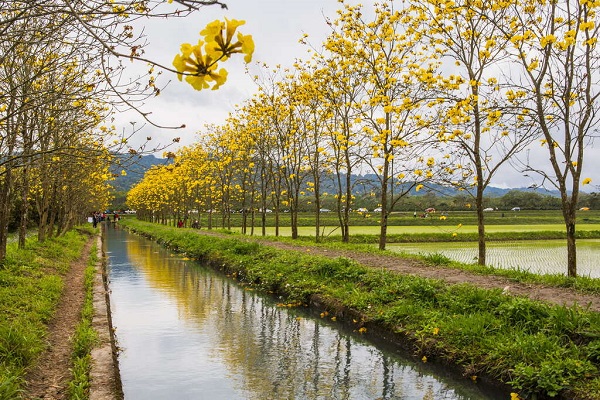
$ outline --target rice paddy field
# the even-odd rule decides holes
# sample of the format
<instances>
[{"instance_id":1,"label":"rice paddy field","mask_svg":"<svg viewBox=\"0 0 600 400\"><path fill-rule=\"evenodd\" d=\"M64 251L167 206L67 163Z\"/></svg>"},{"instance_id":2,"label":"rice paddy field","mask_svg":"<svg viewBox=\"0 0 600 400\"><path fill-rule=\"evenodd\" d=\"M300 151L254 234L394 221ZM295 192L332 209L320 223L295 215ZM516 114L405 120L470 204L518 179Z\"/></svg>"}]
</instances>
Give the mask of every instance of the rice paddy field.
<instances>
[{"instance_id":1,"label":"rice paddy field","mask_svg":"<svg viewBox=\"0 0 600 400\"><path fill-rule=\"evenodd\" d=\"M560 211L540 211L534 210L520 212L496 211L486 214L486 234L492 235L496 239L487 241L487 264L499 268L522 270L538 274L566 274L566 240L556 238L550 239L546 238L549 231L559 237L565 230ZM388 231L388 238L397 235L418 238L406 243L388 243L387 247L390 251L424 255L440 254L452 260L468 264L476 262L477 252L477 243L473 240L477 232L476 219L473 211L444 213L444 219L440 213L427 215L427 218L414 217L412 213L395 213L390 216ZM580 211L576 231L583 233L596 231L590 238L578 239L578 273L582 276L600 278L600 239L597 239L600 228L600 210ZM377 216L354 216L350 230L351 235L372 236L372 244L375 249L379 230ZM321 235L333 240L341 235L333 212L322 216ZM300 217L299 235L306 238L315 237L314 215L306 213ZM278 233L282 237L291 236L291 229L285 222L285 214ZM275 227L267 225L266 234L270 236L275 235ZM261 227L255 227L253 235L261 235ZM437 237L437 241L431 242L427 241L427 237ZM241 228L234 226L230 229L239 232ZM267 224L272 220L272 215L268 215ZM514 240L516 236L521 240Z\"/></svg>"},{"instance_id":2,"label":"rice paddy field","mask_svg":"<svg viewBox=\"0 0 600 400\"><path fill-rule=\"evenodd\" d=\"M538 274L565 274L567 262L567 255L565 241L561 240L522 240L518 241L510 241L488 242L486 246L487 265L505 269L516 269ZM477 262L477 244L472 242L443 242L441 243L404 243L388 244L387 249L391 251L422 255L441 254L452 260L468 264ZM583 239L577 241L578 275L594 278L600 278L600 239Z\"/></svg>"},{"instance_id":3,"label":"rice paddy field","mask_svg":"<svg viewBox=\"0 0 600 400\"><path fill-rule=\"evenodd\" d=\"M400 226L396 225L388 226L388 234L442 234L446 233L450 236L455 232L459 235L462 233L477 233L477 225L452 225L432 224L428 226L421 225L415 226L408 225ZM529 232L552 231L565 232L565 227L561 224L518 224L513 225L486 225L486 233L513 232ZM379 226L350 226L350 235L378 235L380 231ZM320 231L325 236L340 236L340 231L337 226L333 226L323 225ZM314 236L315 232L315 226L299 226L298 230L300 236ZM577 231L587 231L600 230L600 223L598 224L577 224ZM291 236L291 228L288 226L281 226L278 233L282 236ZM266 227L266 233L269 237L275 235L275 227ZM254 235L260 235L261 227L255 227ZM242 228L236 227L232 227L231 231L240 232Z\"/></svg>"}]
</instances>

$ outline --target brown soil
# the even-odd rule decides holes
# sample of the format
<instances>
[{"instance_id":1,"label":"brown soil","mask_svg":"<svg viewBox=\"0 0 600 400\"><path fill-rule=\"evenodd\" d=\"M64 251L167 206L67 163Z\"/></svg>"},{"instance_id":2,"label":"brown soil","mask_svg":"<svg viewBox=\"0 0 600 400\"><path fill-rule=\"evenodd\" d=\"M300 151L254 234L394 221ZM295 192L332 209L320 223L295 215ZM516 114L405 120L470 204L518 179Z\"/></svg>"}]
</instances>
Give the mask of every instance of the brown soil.
<instances>
[{"instance_id":1,"label":"brown soil","mask_svg":"<svg viewBox=\"0 0 600 400\"><path fill-rule=\"evenodd\" d=\"M81 312L86 294L84 284L85 272L93 243L97 241L99 258L103 258L102 245L99 236L92 236L85 245L80 258L72 263L68 272L64 278L64 286L62 295L54 317L48 325L47 347L27 375L24 398L32 400L60 400L68 398L68 383L71 378L71 364L72 346L71 339L81 318ZM98 264L94 280L94 313L92 324L98 335L98 342L91 353L92 367L90 374L90 400L117 400L123 398L119 376L118 365L115 359L116 350L111 327L109 304L104 279L102 264Z\"/></svg>"},{"instance_id":2,"label":"brown soil","mask_svg":"<svg viewBox=\"0 0 600 400\"><path fill-rule=\"evenodd\" d=\"M72 264L70 270L64 278L64 286L62 295L54 317L48 326L47 349L42 353L34 367L28 372L26 379L27 383L25 398L30 399L46 399L50 400L66 399L68 383L71 377L70 373L72 348L71 339L80 320L85 291L84 286L84 275L94 237L86 243L82 256Z\"/></svg>"}]
</instances>

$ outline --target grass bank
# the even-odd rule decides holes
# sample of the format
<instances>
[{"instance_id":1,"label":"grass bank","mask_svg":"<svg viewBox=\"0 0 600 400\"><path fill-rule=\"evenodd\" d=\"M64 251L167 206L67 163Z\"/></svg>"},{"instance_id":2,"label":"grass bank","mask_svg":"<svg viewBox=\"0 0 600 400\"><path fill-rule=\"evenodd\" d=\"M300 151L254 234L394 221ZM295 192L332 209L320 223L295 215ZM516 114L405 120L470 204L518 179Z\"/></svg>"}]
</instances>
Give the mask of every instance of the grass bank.
<instances>
[{"instance_id":1,"label":"grass bank","mask_svg":"<svg viewBox=\"0 0 600 400\"><path fill-rule=\"evenodd\" d=\"M467 211L460 211L438 212L430 214L426 218L414 217L414 212L392 212L388 217L388 227L410 227L414 226L431 227L444 227L451 228L461 224L465 226L477 226L477 217L475 209ZM485 226L506 225L524 226L535 225L560 225L564 230L564 222L561 210L524 210L519 212L505 211L485 212ZM203 212L199 214L194 213L190 215L191 220L198 219L201 225L206 227L211 217L213 227L241 227L244 215L239 213L227 214ZM350 217L350 225L354 227L369 226L377 230L380 223L381 216L378 212L364 213L351 212ZM600 210L591 210L577 212L577 223L583 225L600 225ZM315 222L315 212L299 212L298 217L298 226L314 230ZM320 221L323 226L331 228L339 225L339 220L336 212L319 213ZM279 222L281 227L291 226L291 218L290 213L279 213ZM275 227L275 213L266 213L265 218L265 227ZM254 213L255 228L259 227L261 217L260 213ZM246 223L251 224L252 217L248 214ZM417 211L417 215L423 215L423 211Z\"/></svg>"},{"instance_id":2,"label":"grass bank","mask_svg":"<svg viewBox=\"0 0 600 400\"><path fill-rule=\"evenodd\" d=\"M53 316L63 288L63 278L68 271L70 264L80 256L89 234L72 231L62 237L50 239L41 244L33 238L27 240L26 249L18 249L16 243L10 243L7 249L7 257L0 266L0 399L17 399L22 396L26 371L44 349L44 339L47 333L47 325Z\"/></svg>"},{"instance_id":3,"label":"grass bank","mask_svg":"<svg viewBox=\"0 0 600 400\"><path fill-rule=\"evenodd\" d=\"M172 248L230 273L243 283L261 291L285 296L287 304L320 304L330 315L355 326L356 330L367 334L377 331L384 332L408 348L422 361L456 365L468 380L488 379L508 385L523 399L543 398L600 399L600 315L578 307L567 308L505 295L501 290L483 290L468 284L447 286L442 281L402 275L367 268L343 258L331 259L300 252L280 251L237 236L223 238L199 235L193 231L128 220L123 224Z\"/></svg>"},{"instance_id":4,"label":"grass bank","mask_svg":"<svg viewBox=\"0 0 600 400\"><path fill-rule=\"evenodd\" d=\"M501 276L516 282L528 284L542 284L547 286L573 289L581 293L600 294L600 279L591 278L584 276L580 276L576 279L568 277L563 273L541 275L522 269L493 267L495 266L481 266L475 263L466 264L455 261L440 253L434 253L426 255L411 254L392 250L387 250L382 253L392 257L403 259L414 259L432 265L461 269L475 274ZM382 254L372 243L343 243L339 241L325 240L317 244L313 237L302 236L296 239L286 236L265 236L255 236L251 239L258 241L275 241L305 246L324 247L333 249L376 254ZM217 230L224 234L233 234L227 230Z\"/></svg>"},{"instance_id":5,"label":"grass bank","mask_svg":"<svg viewBox=\"0 0 600 400\"><path fill-rule=\"evenodd\" d=\"M84 284L85 292L84 302L81 313L81 320L77 326L75 333L72 339L73 344L72 365L71 371L72 375L69 385L69 398L74 399L81 400L89 398L90 381L90 373L92 361L91 352L93 348L98 342L98 335L92 325L92 320L94 313L93 301L94 277L96 273L96 267L100 261L97 254L98 249L95 243L91 249L90 255L85 272Z\"/></svg>"},{"instance_id":6,"label":"grass bank","mask_svg":"<svg viewBox=\"0 0 600 400\"><path fill-rule=\"evenodd\" d=\"M468 226L463 230L450 231L424 232L415 232L391 233L386 236L386 243L392 243L455 242L478 242L478 234L474 231L475 227ZM491 241L537 240L566 240L565 230L560 227L555 230L550 230L554 226L546 227L542 227L549 230L530 230L531 227L523 227L528 230L518 230L523 228L515 226L511 226L511 231L495 231L493 227L487 227L486 240ZM379 234L369 234L357 233L350 236L350 243L356 243L375 244L379 242ZM596 239L600 238L600 229L593 230L578 230L575 236L579 239ZM321 240L328 242L340 241L341 236L328 236ZM358 233L362 229L356 229Z\"/></svg>"}]
</instances>

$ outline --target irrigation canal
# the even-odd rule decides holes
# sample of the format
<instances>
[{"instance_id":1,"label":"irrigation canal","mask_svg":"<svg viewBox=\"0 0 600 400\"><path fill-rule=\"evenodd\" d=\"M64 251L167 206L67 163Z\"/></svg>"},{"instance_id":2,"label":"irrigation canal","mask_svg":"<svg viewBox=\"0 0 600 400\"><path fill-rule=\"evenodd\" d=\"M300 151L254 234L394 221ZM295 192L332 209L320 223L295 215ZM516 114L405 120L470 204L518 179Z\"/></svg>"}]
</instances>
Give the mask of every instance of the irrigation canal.
<instances>
[{"instance_id":1,"label":"irrigation canal","mask_svg":"<svg viewBox=\"0 0 600 400\"><path fill-rule=\"evenodd\" d=\"M496 394L479 384L463 378L457 378L436 366L415 361L384 344L369 342L366 337L345 328L340 324L301 308L278 307L276 300L245 289L233 280L197 263L170 252L158 244L123 230L110 228L106 233L106 243L112 316L120 351L119 364L125 400L142 399L380 399L507 399L506 394Z\"/></svg>"}]
</instances>

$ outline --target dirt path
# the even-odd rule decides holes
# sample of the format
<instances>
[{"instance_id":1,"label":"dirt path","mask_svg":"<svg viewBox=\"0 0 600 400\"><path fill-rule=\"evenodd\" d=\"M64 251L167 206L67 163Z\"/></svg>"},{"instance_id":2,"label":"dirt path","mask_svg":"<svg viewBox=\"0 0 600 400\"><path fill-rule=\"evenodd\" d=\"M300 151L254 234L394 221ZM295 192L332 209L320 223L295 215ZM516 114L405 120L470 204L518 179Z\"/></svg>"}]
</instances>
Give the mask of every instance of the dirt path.
<instances>
[{"instance_id":1,"label":"dirt path","mask_svg":"<svg viewBox=\"0 0 600 400\"><path fill-rule=\"evenodd\" d=\"M64 288L55 316L48 326L47 349L40 357L36 365L27 375L26 398L31 399L59 400L67 398L67 387L70 377L70 362L72 351L71 338L81 317L81 311L85 294L84 281L85 271L89 258L92 245L96 237L92 237L86 244L81 257L71 264L71 268L64 278Z\"/></svg>"},{"instance_id":2,"label":"dirt path","mask_svg":"<svg viewBox=\"0 0 600 400\"><path fill-rule=\"evenodd\" d=\"M577 304L583 307L589 307L590 311L600 312L600 295L587 294L579 293L572 289L552 287L536 284L517 283L505 278L486 275L480 275L453 268L426 265L415 260L403 259L390 255L365 253L346 250L331 249L315 246L268 241L257 238L256 240L265 245L285 250L296 251L335 258L340 257L351 259L365 266L386 269L399 273L443 280L449 284L470 283L478 287L488 289L502 289L513 295L526 296L530 298L555 304L570 306ZM215 232L198 231L202 234L221 235ZM246 240L254 240L250 238Z\"/></svg>"}]
</instances>

